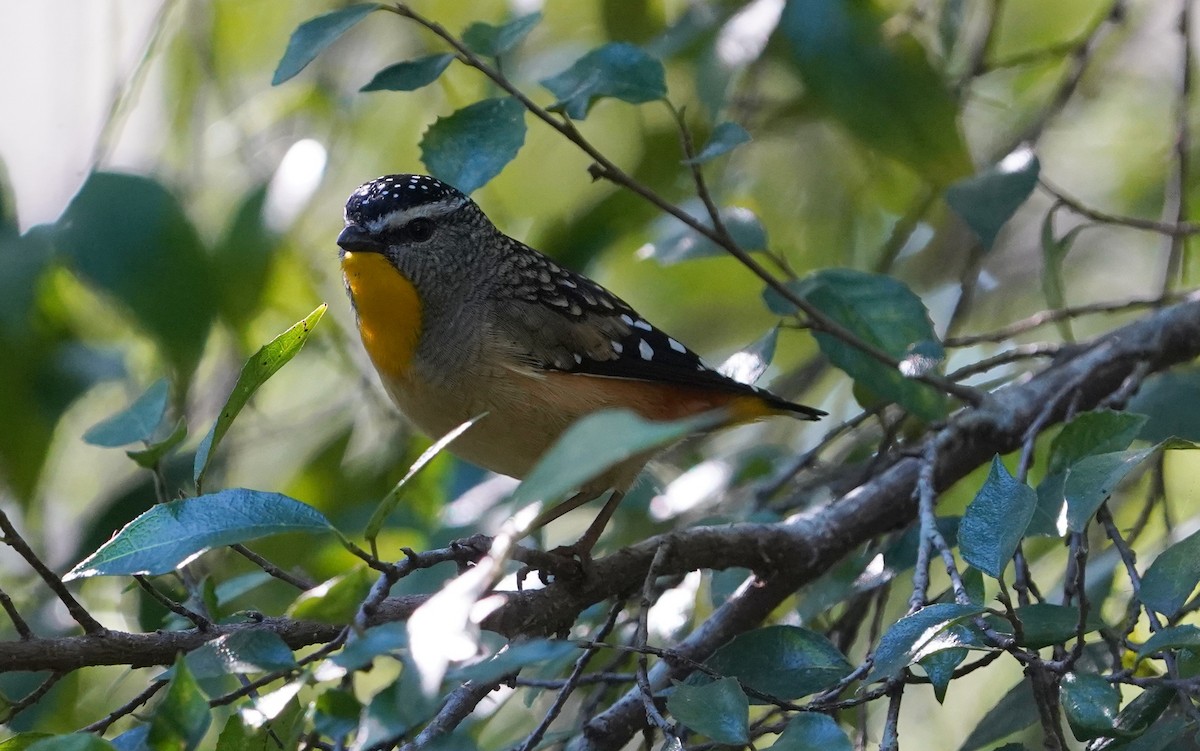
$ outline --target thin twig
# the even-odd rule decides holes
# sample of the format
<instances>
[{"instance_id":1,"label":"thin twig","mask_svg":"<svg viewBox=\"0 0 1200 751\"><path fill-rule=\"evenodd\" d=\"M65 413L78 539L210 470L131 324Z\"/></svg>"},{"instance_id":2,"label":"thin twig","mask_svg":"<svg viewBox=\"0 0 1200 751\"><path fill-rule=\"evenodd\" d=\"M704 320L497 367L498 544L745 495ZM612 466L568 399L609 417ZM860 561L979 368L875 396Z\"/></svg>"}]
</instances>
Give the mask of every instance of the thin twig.
<instances>
[{"instance_id":1,"label":"thin twig","mask_svg":"<svg viewBox=\"0 0 1200 751\"><path fill-rule=\"evenodd\" d=\"M208 631L212 629L214 623L203 615L190 609L167 596L154 587L144 575L134 575L134 579L143 590L153 599L169 611L191 622L200 631Z\"/></svg>"},{"instance_id":2,"label":"thin twig","mask_svg":"<svg viewBox=\"0 0 1200 751\"><path fill-rule=\"evenodd\" d=\"M642 695L642 700L649 722L663 732L664 736L671 737L675 735L672 725L665 718L656 706L648 675L648 659L644 648L648 646L648 612L653 603L654 583L667 557L670 547L669 538L664 538L656 551L643 583L642 594L639 604L639 611L634 645L642 649L637 655L636 681Z\"/></svg>"},{"instance_id":3,"label":"thin twig","mask_svg":"<svg viewBox=\"0 0 1200 751\"><path fill-rule=\"evenodd\" d=\"M258 566L269 575L302 591L306 591L314 587L315 583L285 571L240 543L229 545L234 550Z\"/></svg>"},{"instance_id":4,"label":"thin twig","mask_svg":"<svg viewBox=\"0 0 1200 751\"><path fill-rule=\"evenodd\" d=\"M1193 52L1192 21L1192 0L1181 0L1178 22L1178 33L1181 39L1181 74L1180 87L1176 103L1176 122L1174 152L1174 175L1167 187L1166 203L1176 226L1185 225L1189 214L1190 152L1190 132L1189 121L1193 84L1192 60ZM1180 278L1187 239L1181 235L1171 235L1168 258L1162 284L1163 292L1169 290Z\"/></svg>"},{"instance_id":5,"label":"thin twig","mask_svg":"<svg viewBox=\"0 0 1200 751\"><path fill-rule=\"evenodd\" d=\"M160 690L168 684L168 680L156 680L135 697L110 713L100 720L82 728L80 732L93 733L99 735L104 733L114 722L127 715L146 703Z\"/></svg>"},{"instance_id":6,"label":"thin twig","mask_svg":"<svg viewBox=\"0 0 1200 751\"><path fill-rule=\"evenodd\" d=\"M55 671L45 678L34 690L15 701L7 702L4 711L0 716L0 724L7 725L21 712L37 703L44 696L63 678L68 674Z\"/></svg>"},{"instance_id":7,"label":"thin twig","mask_svg":"<svg viewBox=\"0 0 1200 751\"><path fill-rule=\"evenodd\" d=\"M21 536L7 515L0 509L0 529L3 533L3 541L11 547L22 557L47 585L64 605L73 619L80 625L87 634L98 634L106 631L105 627L96 620L78 601L70 592L60 578L46 566Z\"/></svg>"},{"instance_id":8,"label":"thin twig","mask_svg":"<svg viewBox=\"0 0 1200 751\"><path fill-rule=\"evenodd\" d=\"M1149 298L1141 298L1122 301L1103 302L1057 309L1044 310L991 332L947 338L943 343L946 347L965 347L983 343L994 343L1006 341L1015 336L1058 321L1091 314L1123 312L1146 308L1159 308L1179 301L1182 296L1178 294L1167 294Z\"/></svg>"},{"instance_id":9,"label":"thin twig","mask_svg":"<svg viewBox=\"0 0 1200 751\"><path fill-rule=\"evenodd\" d=\"M1172 236L1188 236L1200 233L1200 224L1189 222L1168 222L1114 214L1090 207L1049 182L1045 177L1040 177L1038 182L1040 187L1073 212L1097 222L1115 225Z\"/></svg>"},{"instance_id":10,"label":"thin twig","mask_svg":"<svg viewBox=\"0 0 1200 751\"><path fill-rule=\"evenodd\" d=\"M0 589L0 606L9 617L21 640L30 640L36 637L28 624L20 614L12 600L8 594Z\"/></svg>"}]
</instances>

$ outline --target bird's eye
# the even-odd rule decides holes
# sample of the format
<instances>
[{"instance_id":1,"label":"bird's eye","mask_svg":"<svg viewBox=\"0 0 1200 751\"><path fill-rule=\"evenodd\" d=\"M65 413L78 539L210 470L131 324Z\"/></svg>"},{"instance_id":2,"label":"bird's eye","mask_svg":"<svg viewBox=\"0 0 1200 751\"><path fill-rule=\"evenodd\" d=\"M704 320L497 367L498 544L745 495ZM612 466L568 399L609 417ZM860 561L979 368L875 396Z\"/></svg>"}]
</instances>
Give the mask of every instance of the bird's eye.
<instances>
[{"instance_id":1,"label":"bird's eye","mask_svg":"<svg viewBox=\"0 0 1200 751\"><path fill-rule=\"evenodd\" d=\"M404 227L404 233L411 241L418 242L423 242L429 240L434 231L434 223L430 219L424 218L416 218L409 222Z\"/></svg>"}]
</instances>

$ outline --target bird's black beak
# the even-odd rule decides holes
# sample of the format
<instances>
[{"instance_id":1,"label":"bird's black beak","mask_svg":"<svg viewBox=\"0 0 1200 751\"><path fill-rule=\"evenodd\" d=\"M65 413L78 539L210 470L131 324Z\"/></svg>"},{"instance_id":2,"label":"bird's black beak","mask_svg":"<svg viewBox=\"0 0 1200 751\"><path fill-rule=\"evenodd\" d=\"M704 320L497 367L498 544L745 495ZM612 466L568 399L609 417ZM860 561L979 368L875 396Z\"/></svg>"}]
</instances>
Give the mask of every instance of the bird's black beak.
<instances>
[{"instance_id":1,"label":"bird's black beak","mask_svg":"<svg viewBox=\"0 0 1200 751\"><path fill-rule=\"evenodd\" d=\"M364 228L355 224L348 224L337 237L337 243L343 250L354 252L366 252L383 253L387 246L369 234Z\"/></svg>"}]
</instances>

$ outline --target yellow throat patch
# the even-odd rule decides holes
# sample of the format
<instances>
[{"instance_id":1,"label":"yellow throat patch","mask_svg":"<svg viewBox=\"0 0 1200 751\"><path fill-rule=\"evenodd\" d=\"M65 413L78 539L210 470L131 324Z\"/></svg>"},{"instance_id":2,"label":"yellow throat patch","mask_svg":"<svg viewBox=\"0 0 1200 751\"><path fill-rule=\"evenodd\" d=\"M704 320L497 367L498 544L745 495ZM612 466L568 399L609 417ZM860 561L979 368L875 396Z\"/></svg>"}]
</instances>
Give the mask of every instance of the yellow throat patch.
<instances>
[{"instance_id":1,"label":"yellow throat patch","mask_svg":"<svg viewBox=\"0 0 1200 751\"><path fill-rule=\"evenodd\" d=\"M356 311L361 339L374 365L381 375L388 379L397 380L405 377L419 341L421 322L421 304L414 286L382 254L369 252L345 252L341 263L344 276Z\"/></svg>"}]
</instances>

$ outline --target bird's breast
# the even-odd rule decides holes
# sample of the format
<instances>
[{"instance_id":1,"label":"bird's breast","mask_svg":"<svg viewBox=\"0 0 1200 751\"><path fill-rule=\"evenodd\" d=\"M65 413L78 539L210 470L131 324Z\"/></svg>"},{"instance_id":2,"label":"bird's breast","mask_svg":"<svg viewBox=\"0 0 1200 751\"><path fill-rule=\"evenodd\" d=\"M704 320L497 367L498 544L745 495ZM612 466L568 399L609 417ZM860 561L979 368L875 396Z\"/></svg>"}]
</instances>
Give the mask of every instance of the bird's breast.
<instances>
[{"instance_id":1,"label":"bird's breast","mask_svg":"<svg viewBox=\"0 0 1200 751\"><path fill-rule=\"evenodd\" d=\"M342 268L347 287L357 315L358 327L363 344L375 367L385 381L402 381L408 374L421 337L422 315L421 300L413 284L381 254L370 252L345 252L342 259Z\"/></svg>"}]
</instances>

